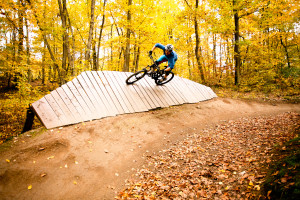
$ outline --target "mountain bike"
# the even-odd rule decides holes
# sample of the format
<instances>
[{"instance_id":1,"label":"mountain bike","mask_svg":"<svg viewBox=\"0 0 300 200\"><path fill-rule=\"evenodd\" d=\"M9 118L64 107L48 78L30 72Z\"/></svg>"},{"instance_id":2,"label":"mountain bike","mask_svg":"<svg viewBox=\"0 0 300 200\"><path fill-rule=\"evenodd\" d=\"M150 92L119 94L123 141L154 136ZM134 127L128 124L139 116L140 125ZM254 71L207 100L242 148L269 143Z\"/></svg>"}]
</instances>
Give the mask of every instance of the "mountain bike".
<instances>
[{"instance_id":1,"label":"mountain bike","mask_svg":"<svg viewBox=\"0 0 300 200\"><path fill-rule=\"evenodd\" d=\"M166 72L164 70L168 67L166 66L165 65L164 69L160 69L160 66L156 64L151 54L149 56L152 61L152 63L155 65L149 65L141 70L136 72L128 77L126 80L126 84L132 84L138 81L147 75L153 79L157 85L162 85L167 83L171 81L174 77L174 73L171 71L165 80L163 78ZM152 66L154 67L151 67Z\"/></svg>"}]
</instances>

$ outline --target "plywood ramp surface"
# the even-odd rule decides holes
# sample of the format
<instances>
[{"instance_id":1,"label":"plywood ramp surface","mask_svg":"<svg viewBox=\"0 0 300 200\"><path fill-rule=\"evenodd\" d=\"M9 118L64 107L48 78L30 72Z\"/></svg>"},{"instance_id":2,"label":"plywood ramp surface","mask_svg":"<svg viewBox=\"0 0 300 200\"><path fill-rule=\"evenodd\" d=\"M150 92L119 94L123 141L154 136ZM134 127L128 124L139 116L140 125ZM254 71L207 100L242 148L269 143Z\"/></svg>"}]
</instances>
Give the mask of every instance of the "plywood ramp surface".
<instances>
[{"instance_id":1,"label":"plywood ramp surface","mask_svg":"<svg viewBox=\"0 0 300 200\"><path fill-rule=\"evenodd\" d=\"M161 107L165 107L187 103L195 103L211 99L217 96L210 88L187 79L176 76L174 76L173 80L166 84L161 86L156 85L153 79L147 76L132 85L127 85L125 82L126 78L133 73L127 72L105 71L88 71L82 73L74 79L58 88L32 104L34 110L44 125L48 129L102 118L112 116L128 113L142 112Z\"/></svg>"}]
</instances>

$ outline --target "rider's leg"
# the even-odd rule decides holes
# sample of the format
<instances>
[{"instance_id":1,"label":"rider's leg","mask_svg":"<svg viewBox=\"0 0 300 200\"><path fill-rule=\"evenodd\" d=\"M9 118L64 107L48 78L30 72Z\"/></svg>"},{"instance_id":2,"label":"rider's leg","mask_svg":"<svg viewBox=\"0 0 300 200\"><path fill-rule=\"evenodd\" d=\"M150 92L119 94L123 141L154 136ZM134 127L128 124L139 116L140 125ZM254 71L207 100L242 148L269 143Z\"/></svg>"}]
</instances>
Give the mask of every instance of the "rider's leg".
<instances>
[{"instance_id":1,"label":"rider's leg","mask_svg":"<svg viewBox=\"0 0 300 200\"><path fill-rule=\"evenodd\" d=\"M173 70L169 67L168 67L164 70L165 72L165 76L164 74L163 80L166 80L168 75L169 75L171 70Z\"/></svg>"},{"instance_id":2,"label":"rider's leg","mask_svg":"<svg viewBox=\"0 0 300 200\"><path fill-rule=\"evenodd\" d=\"M162 55L159 59L154 62L154 64L150 66L151 72L154 72L156 68L156 66L157 66L162 63L168 61L166 56L164 55Z\"/></svg>"}]
</instances>

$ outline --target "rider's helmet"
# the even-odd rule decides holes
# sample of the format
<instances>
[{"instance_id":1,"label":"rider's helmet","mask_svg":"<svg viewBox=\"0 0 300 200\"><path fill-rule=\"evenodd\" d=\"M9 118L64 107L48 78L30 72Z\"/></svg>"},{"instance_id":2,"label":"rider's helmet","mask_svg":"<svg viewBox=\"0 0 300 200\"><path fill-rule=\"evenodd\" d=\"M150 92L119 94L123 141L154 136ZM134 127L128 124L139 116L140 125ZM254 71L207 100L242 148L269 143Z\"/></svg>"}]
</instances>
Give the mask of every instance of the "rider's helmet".
<instances>
[{"instance_id":1,"label":"rider's helmet","mask_svg":"<svg viewBox=\"0 0 300 200\"><path fill-rule=\"evenodd\" d=\"M171 44L167 44L166 46L166 50L169 51L173 51L173 45Z\"/></svg>"}]
</instances>

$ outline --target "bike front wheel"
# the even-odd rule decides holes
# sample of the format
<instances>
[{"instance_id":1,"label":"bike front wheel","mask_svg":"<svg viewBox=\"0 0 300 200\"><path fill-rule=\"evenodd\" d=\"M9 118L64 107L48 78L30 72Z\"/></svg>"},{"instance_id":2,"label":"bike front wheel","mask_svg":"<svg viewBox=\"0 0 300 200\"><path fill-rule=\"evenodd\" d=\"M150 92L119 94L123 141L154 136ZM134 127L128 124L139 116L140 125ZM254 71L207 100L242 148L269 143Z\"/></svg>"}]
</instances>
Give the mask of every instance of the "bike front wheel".
<instances>
[{"instance_id":1,"label":"bike front wheel","mask_svg":"<svg viewBox=\"0 0 300 200\"><path fill-rule=\"evenodd\" d=\"M163 80L164 74L163 74L159 77L157 77L159 78L155 80L155 83L158 85L162 85L167 83L171 81L174 77L174 73L172 72L171 71L165 80Z\"/></svg>"},{"instance_id":2,"label":"bike front wheel","mask_svg":"<svg viewBox=\"0 0 300 200\"><path fill-rule=\"evenodd\" d=\"M145 70L141 70L129 76L126 80L126 84L132 84L143 78L147 73L147 70L143 69Z\"/></svg>"}]
</instances>

